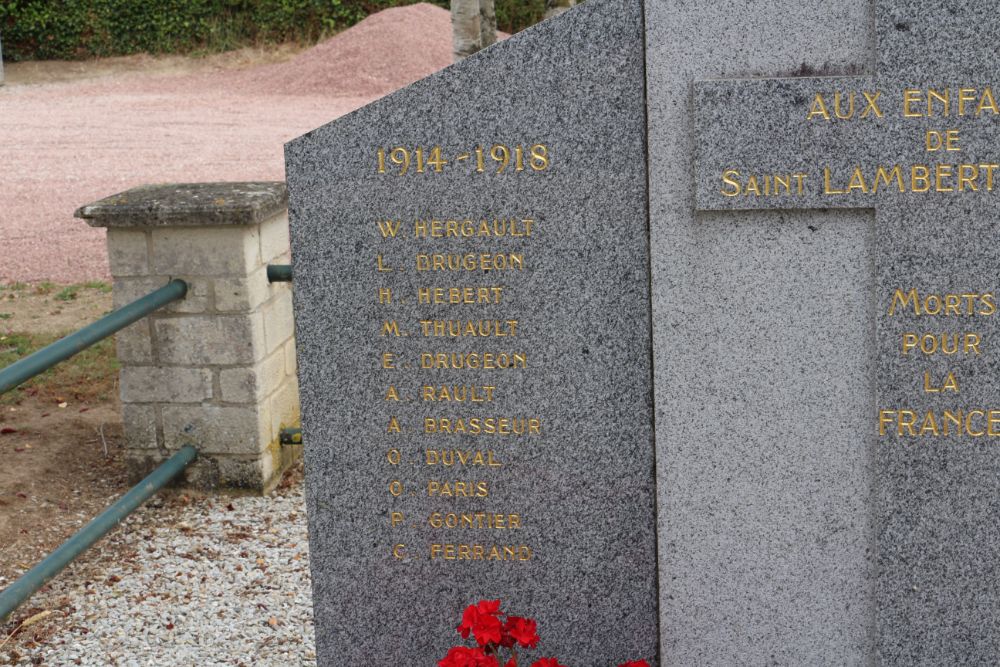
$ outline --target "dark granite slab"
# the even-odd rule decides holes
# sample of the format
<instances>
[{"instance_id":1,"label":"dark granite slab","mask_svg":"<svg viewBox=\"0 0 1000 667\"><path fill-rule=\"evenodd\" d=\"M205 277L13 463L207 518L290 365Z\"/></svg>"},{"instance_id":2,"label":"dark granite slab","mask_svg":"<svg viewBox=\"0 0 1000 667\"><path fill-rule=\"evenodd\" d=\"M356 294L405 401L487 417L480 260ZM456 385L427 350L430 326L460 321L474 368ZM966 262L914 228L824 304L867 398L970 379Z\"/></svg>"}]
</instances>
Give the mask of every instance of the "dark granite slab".
<instances>
[{"instance_id":1,"label":"dark granite slab","mask_svg":"<svg viewBox=\"0 0 1000 667\"><path fill-rule=\"evenodd\" d=\"M533 656L555 655L569 665L612 665L642 657L658 665L657 576L650 368L648 250L642 9L638 0L591 1L286 145L295 282L295 302L318 653L321 665L432 665L461 640L454 630L465 604L499 597L509 611L538 618L543 647ZM492 515L494 527L442 527L436 526L438 516ZM486 433L509 429L491 420L508 419L525 434ZM399 223L397 236L385 236L384 228Z\"/></svg>"}]
</instances>

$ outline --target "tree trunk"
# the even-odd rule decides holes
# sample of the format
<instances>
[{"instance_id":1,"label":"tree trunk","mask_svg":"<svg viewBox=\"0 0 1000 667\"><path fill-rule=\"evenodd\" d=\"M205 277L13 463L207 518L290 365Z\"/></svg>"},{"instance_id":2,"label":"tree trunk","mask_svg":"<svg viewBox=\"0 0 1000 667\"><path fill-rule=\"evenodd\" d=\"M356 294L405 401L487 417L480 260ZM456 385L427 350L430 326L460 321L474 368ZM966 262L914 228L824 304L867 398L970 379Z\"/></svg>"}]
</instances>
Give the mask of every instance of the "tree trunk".
<instances>
[{"instance_id":1,"label":"tree trunk","mask_svg":"<svg viewBox=\"0 0 1000 667\"><path fill-rule=\"evenodd\" d=\"M479 0L451 0L450 6L453 35L453 47L454 61L457 62L471 55L479 50L482 38L481 29L480 4Z\"/></svg>"},{"instance_id":2,"label":"tree trunk","mask_svg":"<svg viewBox=\"0 0 1000 667\"><path fill-rule=\"evenodd\" d=\"M450 0L453 35L453 49L454 61L457 62L471 55L481 49L491 45L496 42L496 29L495 0Z\"/></svg>"},{"instance_id":3,"label":"tree trunk","mask_svg":"<svg viewBox=\"0 0 1000 667\"><path fill-rule=\"evenodd\" d=\"M486 48L496 42L497 25L496 21L495 4L494 0L479 0L480 4L480 29L481 33L480 48Z\"/></svg>"},{"instance_id":4,"label":"tree trunk","mask_svg":"<svg viewBox=\"0 0 1000 667\"><path fill-rule=\"evenodd\" d=\"M547 0L547 7L544 18L549 19L567 11L571 8L576 5L576 0Z\"/></svg>"}]
</instances>

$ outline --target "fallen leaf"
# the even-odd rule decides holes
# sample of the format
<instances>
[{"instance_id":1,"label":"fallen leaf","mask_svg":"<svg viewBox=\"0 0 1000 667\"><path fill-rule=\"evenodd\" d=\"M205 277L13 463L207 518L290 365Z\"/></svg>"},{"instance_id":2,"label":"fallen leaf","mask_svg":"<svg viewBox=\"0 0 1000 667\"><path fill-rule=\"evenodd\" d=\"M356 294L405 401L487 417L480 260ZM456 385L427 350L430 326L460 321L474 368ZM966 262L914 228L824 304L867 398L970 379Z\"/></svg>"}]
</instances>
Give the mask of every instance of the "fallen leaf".
<instances>
[{"instance_id":1,"label":"fallen leaf","mask_svg":"<svg viewBox=\"0 0 1000 667\"><path fill-rule=\"evenodd\" d=\"M52 610L45 610L30 617L21 623L21 628L27 627L44 619L53 614Z\"/></svg>"},{"instance_id":2,"label":"fallen leaf","mask_svg":"<svg viewBox=\"0 0 1000 667\"><path fill-rule=\"evenodd\" d=\"M17 433L17 429L16 429L9 427L2 427L4 428L0 428L0 435L4 435L8 434Z\"/></svg>"},{"instance_id":3,"label":"fallen leaf","mask_svg":"<svg viewBox=\"0 0 1000 667\"><path fill-rule=\"evenodd\" d=\"M274 617L270 617L268 620L268 624L272 627L276 627L278 624L278 620Z\"/></svg>"},{"instance_id":4,"label":"fallen leaf","mask_svg":"<svg viewBox=\"0 0 1000 667\"><path fill-rule=\"evenodd\" d=\"M68 405L68 403L64 401L62 403L61 401L58 405L59 408L66 408Z\"/></svg>"}]
</instances>

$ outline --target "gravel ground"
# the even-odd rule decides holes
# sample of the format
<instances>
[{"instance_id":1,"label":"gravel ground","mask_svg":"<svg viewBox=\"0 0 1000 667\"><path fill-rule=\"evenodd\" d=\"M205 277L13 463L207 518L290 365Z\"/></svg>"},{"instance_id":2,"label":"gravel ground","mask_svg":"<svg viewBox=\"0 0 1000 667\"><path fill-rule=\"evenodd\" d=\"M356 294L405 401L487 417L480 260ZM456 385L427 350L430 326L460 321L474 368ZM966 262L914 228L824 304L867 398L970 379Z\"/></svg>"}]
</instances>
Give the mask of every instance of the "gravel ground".
<instances>
[{"instance_id":1,"label":"gravel ground","mask_svg":"<svg viewBox=\"0 0 1000 667\"><path fill-rule=\"evenodd\" d=\"M108 275L104 230L92 229L71 215L80 206L129 188L152 183L284 179L283 143L449 64L451 41L449 11L432 5L420 4L383 11L283 63L246 67L163 73L126 72L67 82L0 86L0 249L0 282L48 280L65 283L104 278Z\"/></svg>"},{"instance_id":2,"label":"gravel ground","mask_svg":"<svg viewBox=\"0 0 1000 667\"><path fill-rule=\"evenodd\" d=\"M43 621L24 629L0 653L0 664L32 665L141 666L271 666L316 665L303 488L300 480L267 497L231 497L193 498L174 492L166 500L154 498L104 541L100 543L20 610L18 621L40 612L52 612Z\"/></svg>"}]
</instances>

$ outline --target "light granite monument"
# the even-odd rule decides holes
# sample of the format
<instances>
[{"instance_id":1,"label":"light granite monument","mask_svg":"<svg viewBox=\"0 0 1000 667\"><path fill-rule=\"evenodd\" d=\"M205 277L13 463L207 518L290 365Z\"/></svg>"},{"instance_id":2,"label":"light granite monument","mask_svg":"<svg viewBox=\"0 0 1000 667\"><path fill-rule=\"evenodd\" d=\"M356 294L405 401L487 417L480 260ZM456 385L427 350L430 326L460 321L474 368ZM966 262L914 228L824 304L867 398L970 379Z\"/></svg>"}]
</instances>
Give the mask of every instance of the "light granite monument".
<instances>
[{"instance_id":1,"label":"light granite monument","mask_svg":"<svg viewBox=\"0 0 1000 667\"><path fill-rule=\"evenodd\" d=\"M670 196L652 167L654 257L659 233L698 237L681 251L666 251L681 267L654 272L654 316L662 341L687 339L660 323L664 305L696 299L710 315L681 326L736 327L730 343L743 356L708 393L699 379L674 373L705 353L683 345L680 356L657 357L657 410L676 410L680 394L694 417L687 430L724 447L729 462L714 471L733 478L714 510L758 531L754 548L725 564L699 556L682 564L668 546L661 569L665 655L704 656L708 636L718 661L772 658L780 663L815 664L837 657L838 664L991 664L1000 652L1000 566L996 437L1000 436L996 301L998 206L994 193L1000 111L994 91L999 24L992 2L888 1L839 4L805 16L786 4L754 8L743 25L773 24L750 39L726 44L732 52L749 54L739 68L702 61L697 71L683 71L692 87L695 192L683 195L701 214L673 217L661 208ZM685 544L675 538L672 511L684 486L698 480L684 464L699 456L671 435L658 433L662 509L668 542L685 550L728 542L746 530L731 525ZM697 600L719 600L720 594L751 602L740 639L692 624L687 613ZM716 280L717 289L695 290L697 277L657 290L655 280L685 274L688 266L709 276L733 259L731 276ZM706 564L726 583L672 598L681 581L662 575L687 571L682 580L704 580ZM658 141L677 141L664 115L652 118L650 152L655 165ZM654 6L651 25L680 28L686 18ZM713 625L724 625L730 613L711 603ZM806 46L792 51L787 35L809 35ZM679 521L709 525L707 511ZM777 210L781 213L706 213L713 211ZM651 99L667 97L653 79ZM734 239L742 259L726 256ZM720 307L727 301L739 314L734 319ZM649 61L664 55L658 42Z\"/></svg>"},{"instance_id":2,"label":"light granite monument","mask_svg":"<svg viewBox=\"0 0 1000 667\"><path fill-rule=\"evenodd\" d=\"M322 665L432 665L462 640L454 630L464 607L481 599L501 599L509 612L538 618L543 652L570 664L615 664L656 654L658 638L652 424L642 19L639 1L597 2L511 39L290 143L286 149L295 280L294 289L318 652Z\"/></svg>"},{"instance_id":3,"label":"light granite monument","mask_svg":"<svg viewBox=\"0 0 1000 667\"><path fill-rule=\"evenodd\" d=\"M997 160L993 154L1000 113L993 81L1000 20L986 0L870 0L714 2L593 0L289 145L287 151L320 661L366 665L361 656L433 665L450 642L455 609L480 597L499 597L539 620L547 651L569 665L612 665L642 656L652 665L991 664L1000 652L999 462L992 443L1000 434L1000 380L996 378ZM494 416L526 420L517 439L473 434L470 419ZM440 517L489 511L494 526L480 529ZM490 350L508 354L504 369L481 368ZM479 558L490 544L507 544L513 557ZM655 507L648 472L655 462ZM480 451L483 471L467 464ZM489 232L498 218L506 236Z\"/></svg>"}]
</instances>

